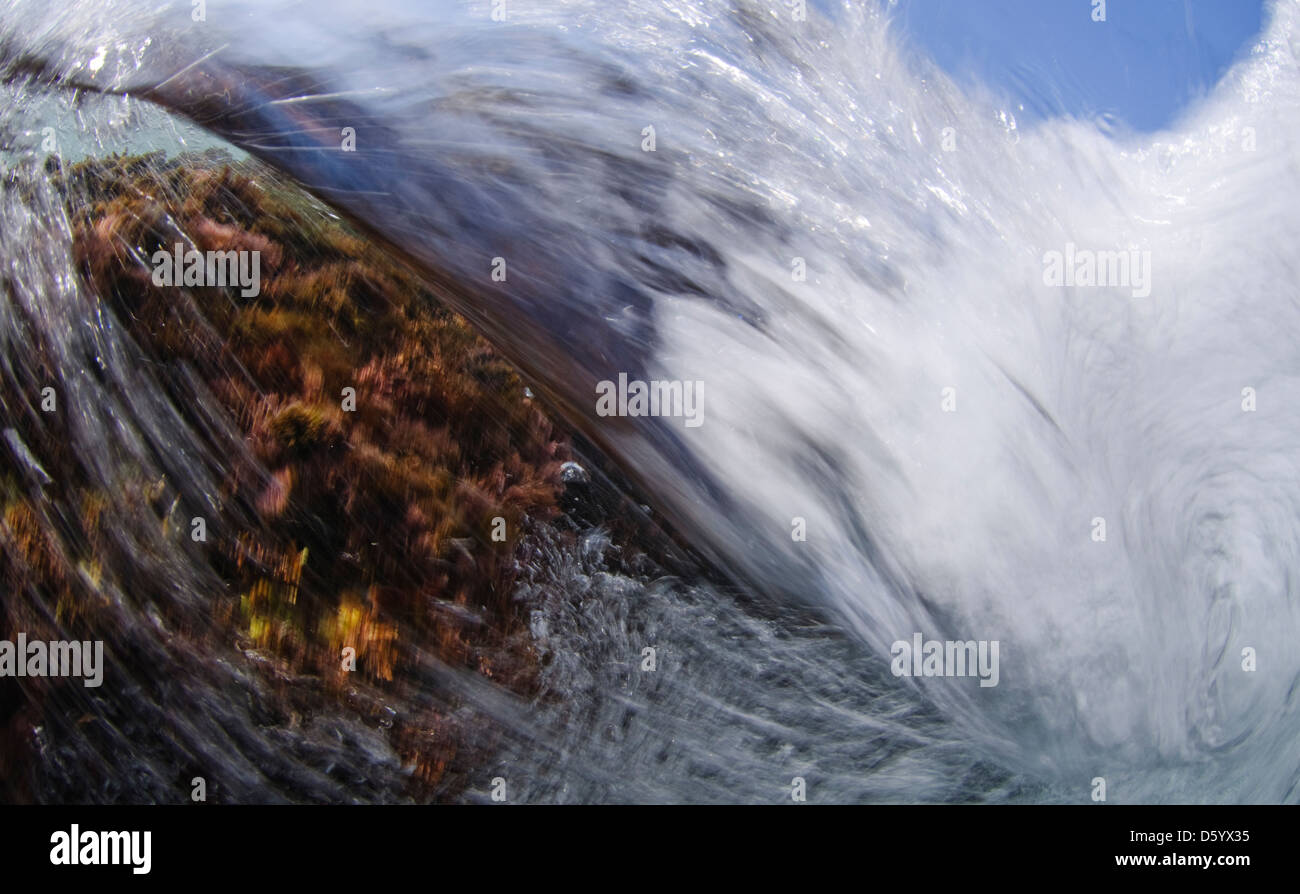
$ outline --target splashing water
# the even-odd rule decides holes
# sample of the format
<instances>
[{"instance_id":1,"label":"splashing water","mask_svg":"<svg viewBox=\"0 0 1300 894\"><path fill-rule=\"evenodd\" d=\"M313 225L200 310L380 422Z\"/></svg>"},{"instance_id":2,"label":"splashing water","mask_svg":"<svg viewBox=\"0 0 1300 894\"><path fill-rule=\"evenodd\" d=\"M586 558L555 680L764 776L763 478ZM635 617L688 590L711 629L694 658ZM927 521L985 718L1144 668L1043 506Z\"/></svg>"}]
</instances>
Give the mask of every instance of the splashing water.
<instances>
[{"instance_id":1,"label":"splashing water","mask_svg":"<svg viewBox=\"0 0 1300 894\"><path fill-rule=\"evenodd\" d=\"M1300 240L1300 5L1277 1L1259 45L1173 130L1151 136L1110 136L1088 121L1054 120L1025 132L992 101L904 54L882 8L854 4L795 23L782 5L672 2L529 4L496 23L489 4L241 2L195 23L190 4L10 1L0 6L8 127L22 129L51 86L78 87L162 105L285 172L419 264L584 433L609 453L711 562L783 606L760 618L711 588L594 574L582 556L549 555L531 588L537 641L555 654L547 683L569 703L515 717L530 793L538 799L759 799L802 773L844 799L1081 798L1091 777L1107 776L1114 800L1296 800L1300 601L1293 589L1300 544L1300 314L1295 247ZM113 349L113 324L76 297L69 269L32 269L67 245L52 210L20 199L6 186L3 259L28 323L0 320L9 364L22 353L23 325L38 325L69 376L91 343L109 378L131 375ZM934 638L1001 642L1000 685L982 689L969 679L897 680L887 670L891 644L918 631ZM105 403L71 435L86 457L140 443L196 445L145 390L122 388L132 404ZM616 377L704 382L704 422L597 416L595 384ZM1045 286L1044 255L1068 249L1150 252L1150 285ZM649 641L671 644L668 672L649 682L614 665ZM200 496L214 457L197 459L185 478ZM852 637L799 621L809 606ZM180 558L165 570L189 594ZM340 151L343 128L355 129L356 152ZM509 262L506 282L491 278L496 257ZM1258 672L1241 669L1245 648L1258 654ZM793 518L806 520L807 540L790 537ZM92 140L111 141L102 112Z\"/></svg>"}]
</instances>

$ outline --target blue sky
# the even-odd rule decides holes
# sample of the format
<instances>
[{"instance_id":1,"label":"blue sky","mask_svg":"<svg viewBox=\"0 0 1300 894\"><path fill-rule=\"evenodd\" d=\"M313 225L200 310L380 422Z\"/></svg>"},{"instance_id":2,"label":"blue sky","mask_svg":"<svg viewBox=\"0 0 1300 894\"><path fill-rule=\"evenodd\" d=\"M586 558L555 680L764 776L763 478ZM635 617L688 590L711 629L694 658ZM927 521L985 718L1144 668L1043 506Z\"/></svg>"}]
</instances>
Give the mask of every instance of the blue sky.
<instances>
[{"instance_id":1,"label":"blue sky","mask_svg":"<svg viewBox=\"0 0 1300 894\"><path fill-rule=\"evenodd\" d=\"M1090 118L1105 114L1138 131L1152 131L1170 124L1190 102L1209 91L1236 58L1249 49L1262 27L1264 0L1107 0L1105 23L1092 21L1093 0L899 0L897 21L911 41L963 81L978 78L1012 100L1018 117L1026 121L1066 113Z\"/></svg>"}]
</instances>

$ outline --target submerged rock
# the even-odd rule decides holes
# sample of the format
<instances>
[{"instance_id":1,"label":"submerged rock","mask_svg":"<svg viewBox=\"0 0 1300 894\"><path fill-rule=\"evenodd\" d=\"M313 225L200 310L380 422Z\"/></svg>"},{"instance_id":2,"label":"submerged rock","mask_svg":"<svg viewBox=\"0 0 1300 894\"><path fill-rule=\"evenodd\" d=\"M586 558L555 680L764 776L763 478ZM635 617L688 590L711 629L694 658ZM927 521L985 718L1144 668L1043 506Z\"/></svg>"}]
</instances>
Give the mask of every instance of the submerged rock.
<instances>
[{"instance_id":1,"label":"submerged rock","mask_svg":"<svg viewBox=\"0 0 1300 894\"><path fill-rule=\"evenodd\" d=\"M520 566L516 552L529 525L555 516L571 457L568 436L538 408L514 370L460 319L442 308L431 288L305 194L261 175L259 167L211 156L167 160L160 155L86 162L53 173L72 225L74 253L84 283L129 338L166 399L193 432L233 428L244 448L221 457L215 514L188 508L188 482L139 473L135 519L114 518L119 500L77 472L56 429L40 421L6 418L5 441L18 457L4 465L5 628L50 637L73 628L107 638L119 681L128 666L148 682L134 695L152 721L129 723L139 751L176 770L175 795L156 780L136 790L118 789L111 754L99 773L61 772L44 750L112 752L111 735L96 743L95 730L122 708L88 707L59 681L0 692L0 721L11 765L0 767L0 799L186 800L188 776L205 772L184 754L186 734L156 689L172 674L192 684L193 670L128 647L122 614L107 608L110 576L126 592L153 587L143 557L114 551L108 532L122 525L159 524L169 538L193 539L192 559L224 586L199 621L160 597L147 601L158 625L188 651L246 656L237 671L254 705L254 725L276 728L285 748L261 772L276 777L281 798L387 800L455 797L493 743L492 721L462 708L455 692L430 692L429 666L464 669L524 697L533 693L538 666L522 607L510 598ZM257 295L233 285L158 286L150 260L179 246L205 253L256 252L261 273ZM352 767L321 750L323 741L366 743ZM212 800L240 799L257 784L253 779L213 784Z\"/></svg>"}]
</instances>

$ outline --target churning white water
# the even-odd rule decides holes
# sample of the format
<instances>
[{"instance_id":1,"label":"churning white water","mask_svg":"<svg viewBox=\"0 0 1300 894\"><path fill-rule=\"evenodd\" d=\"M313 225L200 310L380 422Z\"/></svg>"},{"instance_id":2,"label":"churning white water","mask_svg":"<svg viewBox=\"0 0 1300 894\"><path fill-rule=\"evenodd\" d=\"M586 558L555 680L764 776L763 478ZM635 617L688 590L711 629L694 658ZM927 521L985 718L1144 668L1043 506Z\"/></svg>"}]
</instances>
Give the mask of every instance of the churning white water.
<instances>
[{"instance_id":1,"label":"churning white water","mask_svg":"<svg viewBox=\"0 0 1300 894\"><path fill-rule=\"evenodd\" d=\"M489 3L213 3L199 24L186 4L14 1L1 4L11 126L28 129L18 75L147 96L269 162L454 284L450 301L523 368L550 399L636 478L649 498L723 570L800 609L758 617L710 588L593 574L582 556L551 555L525 596L537 604L534 634L555 655L547 680L568 703L529 714L515 759L536 799L763 799L803 774L830 799L1086 798L1093 777L1106 777L1111 800L1295 800L1300 794L1300 594L1300 81L1300 3L1278 0L1257 46L1171 131L1141 137L1107 132L1092 121L1050 120L1026 129L989 97L962 88L903 49L884 7L856 2L795 22L787 5L744 2L515 3L498 23ZM983 689L971 678L898 679L888 672L891 645L918 632L937 639L999 641L1000 684ZM704 383L703 422L597 416L594 383L618 376ZM1138 263L1100 284L1047 285L1048 254L1124 253ZM668 655L654 677L633 666L646 644ZM794 619L806 606L850 637ZM340 151L342 128L355 129L356 153ZM496 257L509 265L504 283L490 277Z\"/></svg>"}]
</instances>

